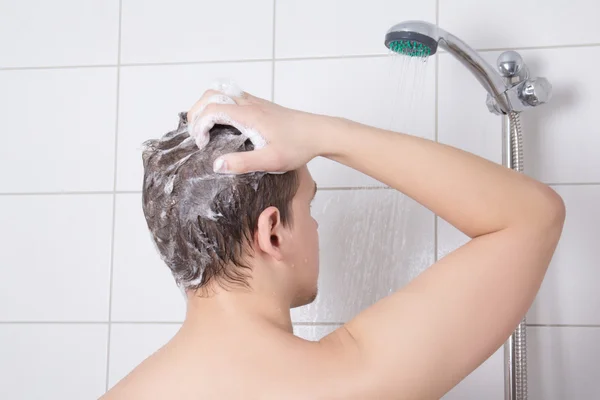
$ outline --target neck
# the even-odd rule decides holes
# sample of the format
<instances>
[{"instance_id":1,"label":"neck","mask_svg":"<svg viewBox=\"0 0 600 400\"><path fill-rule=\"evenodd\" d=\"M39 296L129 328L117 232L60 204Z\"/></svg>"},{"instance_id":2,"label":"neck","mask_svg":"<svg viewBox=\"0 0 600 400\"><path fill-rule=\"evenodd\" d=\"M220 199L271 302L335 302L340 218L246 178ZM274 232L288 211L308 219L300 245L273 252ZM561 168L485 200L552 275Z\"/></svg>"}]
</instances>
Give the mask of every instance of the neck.
<instances>
[{"instance_id":1,"label":"neck","mask_svg":"<svg viewBox=\"0 0 600 400\"><path fill-rule=\"evenodd\" d=\"M268 324L276 328L292 333L292 326L290 314L290 301L286 300L284 293L271 290L242 289L238 288L226 290L217 285L207 291L187 291L188 300L185 324L190 325L206 326L212 324L216 321L233 322Z\"/></svg>"}]
</instances>

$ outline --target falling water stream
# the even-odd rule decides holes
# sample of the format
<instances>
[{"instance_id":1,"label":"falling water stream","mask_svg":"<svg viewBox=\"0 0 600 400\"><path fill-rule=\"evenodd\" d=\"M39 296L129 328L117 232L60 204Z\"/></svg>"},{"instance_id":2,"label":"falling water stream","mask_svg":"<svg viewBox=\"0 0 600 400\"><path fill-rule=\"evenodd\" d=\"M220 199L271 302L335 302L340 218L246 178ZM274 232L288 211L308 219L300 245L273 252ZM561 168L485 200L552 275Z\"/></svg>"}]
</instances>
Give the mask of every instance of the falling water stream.
<instances>
[{"instance_id":1,"label":"falling water stream","mask_svg":"<svg viewBox=\"0 0 600 400\"><path fill-rule=\"evenodd\" d=\"M381 187L350 190L329 190L320 192L313 206L314 217L320 222L321 268L319 283L319 295L313 304L294 311L293 320L307 322L345 322L370 305L402 287L434 262L433 232L434 217L431 212L401 193ZM408 133L423 131L422 124L430 124L433 117L431 105L424 102L432 99L432 93L424 94L426 88L432 89L431 81L426 87L427 68L432 66L426 59L393 54L387 59L385 65L390 71L382 71L381 87L377 89L381 96L372 107L383 107L388 113L378 112L385 120L379 122L377 126L391 130Z\"/></svg>"},{"instance_id":2,"label":"falling water stream","mask_svg":"<svg viewBox=\"0 0 600 400\"><path fill-rule=\"evenodd\" d=\"M403 55L390 51L388 56L389 72L388 77L389 87L383 88L383 90L391 90L392 98L392 104L390 110L390 119L388 129L399 130L410 134L412 129L417 129L416 125L420 122L418 118L424 114L419 112L419 109L425 106L424 101L424 93L426 89L425 83L429 57L411 57Z\"/></svg>"}]
</instances>

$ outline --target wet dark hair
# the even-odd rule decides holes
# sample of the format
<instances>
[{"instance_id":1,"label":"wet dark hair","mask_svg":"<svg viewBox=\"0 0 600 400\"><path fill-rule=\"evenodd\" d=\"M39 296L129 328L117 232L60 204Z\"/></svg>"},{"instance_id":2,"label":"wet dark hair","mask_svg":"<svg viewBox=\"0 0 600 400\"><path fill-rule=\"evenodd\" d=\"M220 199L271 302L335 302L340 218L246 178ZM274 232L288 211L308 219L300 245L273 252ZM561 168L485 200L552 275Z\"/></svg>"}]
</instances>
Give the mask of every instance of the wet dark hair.
<instances>
[{"instance_id":1,"label":"wet dark hair","mask_svg":"<svg viewBox=\"0 0 600 400\"><path fill-rule=\"evenodd\" d=\"M144 176L142 201L145 218L155 244L162 258L171 270L178 285L188 289L196 289L204 287L214 280L225 287L235 284L247 287L250 267L244 262L245 251L252 249L252 237L256 231L258 218L263 210L271 206L279 208L282 224L287 225L292 223L291 204L300 184L297 170L281 174L252 173L241 175L224 175L213 173L213 161L221 155L233 152L251 151L255 148L237 129L226 125L215 125L210 132L210 141L201 151L188 133L186 112L179 115L179 124L176 130L167 133L162 138L146 141L143 153Z\"/></svg>"}]
</instances>

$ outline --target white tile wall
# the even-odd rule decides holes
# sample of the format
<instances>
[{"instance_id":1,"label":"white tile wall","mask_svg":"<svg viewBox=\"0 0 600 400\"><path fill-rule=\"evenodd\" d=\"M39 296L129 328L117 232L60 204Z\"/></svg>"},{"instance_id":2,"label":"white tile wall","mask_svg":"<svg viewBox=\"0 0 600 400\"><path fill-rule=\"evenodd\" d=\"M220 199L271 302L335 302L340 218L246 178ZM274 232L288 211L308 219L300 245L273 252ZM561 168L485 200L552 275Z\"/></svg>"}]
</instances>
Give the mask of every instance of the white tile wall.
<instances>
[{"instance_id":1,"label":"white tile wall","mask_svg":"<svg viewBox=\"0 0 600 400\"><path fill-rule=\"evenodd\" d=\"M573 0L568 2L558 1L523 0L513 3L504 3L473 0L439 0L439 26L459 37L477 49L543 46L594 44L600 43L600 27L597 23L597 17L600 13L600 4L595 0Z\"/></svg>"},{"instance_id":2,"label":"white tile wall","mask_svg":"<svg viewBox=\"0 0 600 400\"><path fill-rule=\"evenodd\" d=\"M114 64L117 62L119 8L119 0L55 0L50 2L43 0L21 0L17 1L1 1L0 7L0 67L27 67Z\"/></svg>"},{"instance_id":3,"label":"white tile wall","mask_svg":"<svg viewBox=\"0 0 600 400\"><path fill-rule=\"evenodd\" d=\"M600 242L600 214L597 209L600 204L600 185L591 186L559 186L554 188L564 200L567 208L567 215L562 237L539 293L528 315L528 323L537 324L551 324L600 325L598 285L600 281L600 261L597 256Z\"/></svg>"},{"instance_id":4,"label":"white tile wall","mask_svg":"<svg viewBox=\"0 0 600 400\"><path fill-rule=\"evenodd\" d=\"M137 0L122 0L121 62L126 63L140 63L187 62L217 60L261 59L272 58L273 0L242 1L238 0L202 1L172 0L168 2Z\"/></svg>"},{"instance_id":5,"label":"white tile wall","mask_svg":"<svg viewBox=\"0 0 600 400\"><path fill-rule=\"evenodd\" d=\"M0 241L4 256L0 264L0 365L0 398L95 398L175 334L183 315L184 301L151 245L141 212L141 143L177 127L177 113L190 107L214 78L232 77L253 94L308 111L336 115L383 128L402 131L454 145L499 163L501 153L500 118L487 112L484 92L474 78L448 54L441 53L422 68L403 64L402 58L384 56L383 35L392 24L409 19L439 20L441 26L479 49L528 48L520 51L535 75L548 76L555 89L551 103L523 114L526 173L554 186L567 203L567 220L562 240L529 317L529 376L531 399L590 399L600 397L598 380L599 332L596 249L599 232L600 158L599 82L595 70L600 58L600 29L595 21L600 5L595 0L549 1L522 0L516 9L474 0L434 1L246 0L204 1L73 0L0 2L0 170ZM293 311L296 335L315 341L361 310L410 280L433 262L435 250L440 258L469 239L439 218L436 239L433 214L387 189L347 190L361 186L382 186L377 181L320 158L309 166L322 189L313 208L321 225L321 292L314 305ZM500 350L444 398L449 399L500 399L502 395L502 354ZM499 51L484 51L481 56L494 64ZM32 374L41 385L29 385ZM110 357L106 348L110 334Z\"/></svg>"},{"instance_id":6,"label":"white tile wall","mask_svg":"<svg viewBox=\"0 0 600 400\"><path fill-rule=\"evenodd\" d=\"M435 131L435 58L424 64L417 61L408 62L400 57L370 57L364 58L287 61L277 62L275 68L275 101L285 106L309 112L339 116L377 127L433 139ZM384 185L363 174L326 159L316 159L309 165L314 178L320 187L384 186ZM399 92L399 87L406 90Z\"/></svg>"},{"instance_id":7,"label":"white tile wall","mask_svg":"<svg viewBox=\"0 0 600 400\"><path fill-rule=\"evenodd\" d=\"M447 53L443 53L439 55L438 100L438 140L442 143L451 145L498 163L502 163L502 122L500 117L490 113L486 106L486 92L472 74L459 62ZM497 57L488 53L482 53L483 58L494 64ZM460 97L460 101L455 100Z\"/></svg>"},{"instance_id":8,"label":"white tile wall","mask_svg":"<svg viewBox=\"0 0 600 400\"><path fill-rule=\"evenodd\" d=\"M522 56L539 75L548 77L553 85L553 97L550 103L523 114L525 171L531 176L548 183L571 183L600 182L600 158L597 153L600 148L600 115L597 111L600 106L600 79L596 78L596 65L600 57L600 47L586 48L549 49L521 51Z\"/></svg>"},{"instance_id":9,"label":"white tile wall","mask_svg":"<svg viewBox=\"0 0 600 400\"><path fill-rule=\"evenodd\" d=\"M0 324L0 383L0 398L14 400L46 399L50 398L66 400L95 399L104 393L106 377L107 335L109 330L105 324Z\"/></svg>"},{"instance_id":10,"label":"white tile wall","mask_svg":"<svg viewBox=\"0 0 600 400\"><path fill-rule=\"evenodd\" d=\"M333 324L329 325L294 325L293 329L295 335L309 341L318 341L327 335L331 333L341 326L340 324Z\"/></svg>"},{"instance_id":11,"label":"white tile wall","mask_svg":"<svg viewBox=\"0 0 600 400\"><path fill-rule=\"evenodd\" d=\"M142 202L140 194L118 194L116 201L115 243L114 252L111 321L183 321L185 314L186 304L182 294L177 287L169 269L161 259L152 242L141 207Z\"/></svg>"},{"instance_id":12,"label":"white tile wall","mask_svg":"<svg viewBox=\"0 0 600 400\"><path fill-rule=\"evenodd\" d=\"M112 195L47 195L43 196L0 196L0 240L3 256L0 271L0 321L106 321L108 316L108 305L112 210Z\"/></svg>"},{"instance_id":13,"label":"white tile wall","mask_svg":"<svg viewBox=\"0 0 600 400\"><path fill-rule=\"evenodd\" d=\"M462 400L467 399L504 400L504 351L502 346L477 369L466 378L443 397L443 400Z\"/></svg>"},{"instance_id":14,"label":"white tile wall","mask_svg":"<svg viewBox=\"0 0 600 400\"><path fill-rule=\"evenodd\" d=\"M598 362L600 358L600 327L528 327L528 370L529 396L533 399L555 400L574 399L600 399L600 386L598 380L599 373Z\"/></svg>"},{"instance_id":15,"label":"white tile wall","mask_svg":"<svg viewBox=\"0 0 600 400\"><path fill-rule=\"evenodd\" d=\"M372 0L368 2L337 0L278 0L276 6L276 56L280 58L295 57L340 56L374 54L383 54L388 52L383 44L386 31L393 25L403 20L419 19L435 23L435 0L425 0L408 2L389 0Z\"/></svg>"},{"instance_id":16,"label":"white tile wall","mask_svg":"<svg viewBox=\"0 0 600 400\"><path fill-rule=\"evenodd\" d=\"M600 100L596 95L600 90L600 80L592 79L595 62L600 58L600 46L584 50L579 48L527 50L519 51L534 75L547 77L553 85L553 97L549 103L522 114L525 171L528 175L547 183L571 183L600 182L600 159L597 155L600 144L600 114L594 111L600 106ZM439 141L456 146L499 163L501 162L501 118L489 113L485 105L486 92L467 70L449 54L440 54L439 100L443 107L438 107ZM501 52L483 52L482 57L493 65ZM460 103L452 100L458 95L462 96ZM581 60L575 70L574 59Z\"/></svg>"},{"instance_id":17,"label":"white tile wall","mask_svg":"<svg viewBox=\"0 0 600 400\"><path fill-rule=\"evenodd\" d=\"M115 136L117 73L116 68L85 68L81 69L57 69L0 71L0 131L4 138L10 138L0 148L0 192L47 192L112 190L113 185L114 147Z\"/></svg>"},{"instance_id":18,"label":"white tile wall","mask_svg":"<svg viewBox=\"0 0 600 400\"><path fill-rule=\"evenodd\" d=\"M141 156L142 144L147 139L159 137L177 127L179 112L188 110L216 78L232 78L247 91L262 98L271 98L272 66L270 62L253 62L251 63L223 63L190 65L139 67L127 67L121 69L120 84L118 162L117 190L141 190L143 169Z\"/></svg>"},{"instance_id":19,"label":"white tile wall","mask_svg":"<svg viewBox=\"0 0 600 400\"><path fill-rule=\"evenodd\" d=\"M109 387L113 386L128 374L132 370L145 359L151 355L170 340L176 333L180 327L180 324L122 324L113 324L111 330L110 355Z\"/></svg>"},{"instance_id":20,"label":"white tile wall","mask_svg":"<svg viewBox=\"0 0 600 400\"><path fill-rule=\"evenodd\" d=\"M434 221L432 213L409 198L390 189L373 189L356 191L323 191L318 193L312 207L313 215L319 224L321 254L320 261L319 294L315 302L307 306L292 310L293 321L300 322L338 323L346 321L379 299L390 294L407 283L433 262L433 237Z\"/></svg>"}]
</instances>

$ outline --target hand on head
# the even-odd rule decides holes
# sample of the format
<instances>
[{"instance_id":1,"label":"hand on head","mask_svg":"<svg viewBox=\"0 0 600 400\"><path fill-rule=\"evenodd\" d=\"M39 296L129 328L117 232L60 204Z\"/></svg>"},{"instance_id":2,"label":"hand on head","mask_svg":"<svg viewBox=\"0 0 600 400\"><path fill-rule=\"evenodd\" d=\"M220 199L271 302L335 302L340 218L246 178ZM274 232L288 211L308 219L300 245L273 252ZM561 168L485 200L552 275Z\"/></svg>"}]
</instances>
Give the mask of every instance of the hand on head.
<instances>
[{"instance_id":1,"label":"hand on head","mask_svg":"<svg viewBox=\"0 0 600 400\"><path fill-rule=\"evenodd\" d=\"M216 160L214 166L216 172L238 174L258 171L273 172L284 172L296 169L306 164L313 158L321 154L317 120L319 116L286 108L244 92L239 96L228 97L218 90L207 90L188 112L188 124L191 136L195 137L200 148L207 143L209 131L214 124L232 125L248 136L255 146L256 150L249 152L234 153L225 155Z\"/></svg>"}]
</instances>

